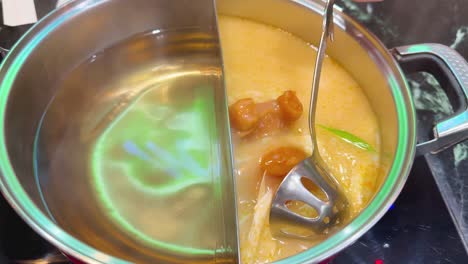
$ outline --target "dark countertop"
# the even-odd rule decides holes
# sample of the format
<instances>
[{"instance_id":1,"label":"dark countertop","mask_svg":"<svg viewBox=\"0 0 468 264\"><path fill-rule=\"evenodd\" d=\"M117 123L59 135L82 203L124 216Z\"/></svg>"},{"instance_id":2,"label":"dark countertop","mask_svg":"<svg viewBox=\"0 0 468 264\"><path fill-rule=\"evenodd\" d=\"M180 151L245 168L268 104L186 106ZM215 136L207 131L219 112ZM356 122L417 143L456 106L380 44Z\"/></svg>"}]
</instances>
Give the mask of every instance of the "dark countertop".
<instances>
[{"instance_id":1,"label":"dark countertop","mask_svg":"<svg viewBox=\"0 0 468 264\"><path fill-rule=\"evenodd\" d=\"M468 142L456 146L436 155L428 155L416 161L411 174L403 191L392 208L375 226L353 245L338 255L332 262L337 264L344 263L468 263L468 257L459 235L468 235L468 199ZM428 0L420 1L398 0L386 0L382 3L364 4L356 4L349 0L337 0L337 4L346 12L366 26L383 41L388 48L409 44L433 42L445 44L457 50L464 58L468 60L468 0ZM0 216L0 263L9 262L13 259L35 258L56 250L27 227L4 201L0 198L0 214L6 212L7 217ZM425 138L435 122L449 116L453 111L448 98L432 76L417 74L408 77L413 93L413 97L418 115L418 133L421 138ZM0 47L9 48L30 26L25 26L14 28L5 27L0 25ZM39 18L55 7L56 0L35 0ZM449 220L452 215L455 224Z\"/></svg>"}]
</instances>

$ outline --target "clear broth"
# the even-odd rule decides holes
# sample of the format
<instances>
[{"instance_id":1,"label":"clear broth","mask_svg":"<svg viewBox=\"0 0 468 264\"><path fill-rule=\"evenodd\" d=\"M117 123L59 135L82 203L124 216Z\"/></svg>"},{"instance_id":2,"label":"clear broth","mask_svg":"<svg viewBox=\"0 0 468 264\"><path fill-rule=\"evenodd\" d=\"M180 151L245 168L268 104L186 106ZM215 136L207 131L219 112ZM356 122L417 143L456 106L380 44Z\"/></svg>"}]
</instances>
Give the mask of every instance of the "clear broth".
<instances>
[{"instance_id":1,"label":"clear broth","mask_svg":"<svg viewBox=\"0 0 468 264\"><path fill-rule=\"evenodd\" d=\"M221 145L223 130L215 127L222 112L214 102L225 96L223 91L217 42L207 34L193 30L160 32L156 30L129 39L105 50L79 65L57 84L57 93L45 113L39 127L35 144L35 172L44 203L53 219L68 232L101 251L133 262L144 263L183 262L186 258L198 262L214 262L219 248L227 245L221 201L228 191L223 190L222 176L230 176L230 167L225 166L227 158Z\"/></svg>"}]
</instances>

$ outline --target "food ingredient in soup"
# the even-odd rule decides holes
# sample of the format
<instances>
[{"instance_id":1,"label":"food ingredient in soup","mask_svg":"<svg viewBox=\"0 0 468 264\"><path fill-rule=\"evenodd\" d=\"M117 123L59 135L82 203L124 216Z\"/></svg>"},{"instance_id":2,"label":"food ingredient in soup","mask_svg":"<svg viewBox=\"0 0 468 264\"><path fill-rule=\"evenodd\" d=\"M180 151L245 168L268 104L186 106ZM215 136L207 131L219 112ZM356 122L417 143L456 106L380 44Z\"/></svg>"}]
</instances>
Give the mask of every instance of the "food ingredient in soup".
<instances>
[{"instance_id":1,"label":"food ingredient in soup","mask_svg":"<svg viewBox=\"0 0 468 264\"><path fill-rule=\"evenodd\" d=\"M297 97L294 91L287 91L278 97L277 101L279 105L280 110L285 120L290 122L298 120L302 114L303 108L302 104Z\"/></svg>"},{"instance_id":2,"label":"food ingredient in soup","mask_svg":"<svg viewBox=\"0 0 468 264\"><path fill-rule=\"evenodd\" d=\"M260 169L269 175L279 177L283 177L296 165L307 157L307 155L301 148L293 147L280 147L270 151L263 155L260 162Z\"/></svg>"},{"instance_id":3,"label":"food ingredient in soup","mask_svg":"<svg viewBox=\"0 0 468 264\"><path fill-rule=\"evenodd\" d=\"M242 133L247 138L258 138L270 135L276 132L280 129L289 126L292 122L296 120L301 116L303 107L302 104L293 91L286 91L276 99L261 103L257 103L251 98L247 98L241 99L234 103L229 108L229 114L231 126L236 130L247 133Z\"/></svg>"},{"instance_id":4,"label":"food ingredient in soup","mask_svg":"<svg viewBox=\"0 0 468 264\"><path fill-rule=\"evenodd\" d=\"M264 263L287 257L301 252L326 239L330 234L316 234L306 241L273 238L269 229L269 212L273 195L286 172L299 161L312 153L307 116L307 108L310 95L316 50L312 45L294 35L271 26L235 17L220 16L219 20L220 32L223 49L224 68L230 108L238 200L238 209L240 233L241 259L243 263ZM373 195L380 165L380 135L377 120L365 95L355 80L336 62L327 56L324 62L318 100L316 123L321 124L317 130L318 150L332 173L340 184L350 202L349 209L351 219L359 214L367 204ZM288 207L309 214L314 215L304 204L293 202Z\"/></svg>"},{"instance_id":5,"label":"food ingredient in soup","mask_svg":"<svg viewBox=\"0 0 468 264\"><path fill-rule=\"evenodd\" d=\"M255 103L251 98L247 98L238 101L232 105L229 109L230 120L232 124L232 126L240 131L245 131L253 128L256 124L259 119Z\"/></svg>"},{"instance_id":6,"label":"food ingredient in soup","mask_svg":"<svg viewBox=\"0 0 468 264\"><path fill-rule=\"evenodd\" d=\"M318 125L319 127L324 129L332 133L333 133L339 137L343 140L356 146L362 149L370 151L375 152L374 148L368 143L364 140L348 132L341 130L321 125Z\"/></svg>"}]
</instances>

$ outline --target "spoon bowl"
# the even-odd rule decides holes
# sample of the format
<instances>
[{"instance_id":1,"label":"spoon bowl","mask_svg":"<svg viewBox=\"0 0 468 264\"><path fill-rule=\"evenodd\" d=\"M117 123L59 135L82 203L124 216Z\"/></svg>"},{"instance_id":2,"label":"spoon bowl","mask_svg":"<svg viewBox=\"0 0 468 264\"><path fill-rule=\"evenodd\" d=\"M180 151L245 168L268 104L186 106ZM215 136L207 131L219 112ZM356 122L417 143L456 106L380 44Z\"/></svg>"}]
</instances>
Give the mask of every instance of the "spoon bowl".
<instances>
[{"instance_id":1,"label":"spoon bowl","mask_svg":"<svg viewBox=\"0 0 468 264\"><path fill-rule=\"evenodd\" d=\"M273 235L286 235L304 237L304 235L297 234L292 233L288 230L297 230L297 228L311 229L317 233L323 233L331 226L338 224L344 220L347 214L348 201L333 176L329 174L327 167L316 150L312 156L304 160L294 167L287 175L281 184L273 200L270 216L270 227L273 231ZM318 215L315 217L306 217L289 209L286 204L291 201L299 201L304 203L315 209ZM321 199L307 189L302 180L304 178L310 180L315 185L326 195L326 199ZM289 227L286 231L285 227Z\"/></svg>"}]
</instances>

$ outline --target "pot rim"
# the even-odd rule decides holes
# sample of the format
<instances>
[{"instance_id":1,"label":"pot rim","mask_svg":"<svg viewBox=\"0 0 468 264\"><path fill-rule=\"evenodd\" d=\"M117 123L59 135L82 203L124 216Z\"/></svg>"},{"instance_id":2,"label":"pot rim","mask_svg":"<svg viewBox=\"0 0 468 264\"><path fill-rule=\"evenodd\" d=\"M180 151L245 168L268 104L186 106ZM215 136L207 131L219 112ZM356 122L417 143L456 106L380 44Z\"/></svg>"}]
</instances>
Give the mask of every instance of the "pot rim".
<instances>
[{"instance_id":1,"label":"pot rim","mask_svg":"<svg viewBox=\"0 0 468 264\"><path fill-rule=\"evenodd\" d=\"M389 82L396 108L398 120L398 141L394 160L387 177L380 189L366 208L350 223L344 228L332 236L313 247L296 255L274 262L283 264L290 263L314 263L332 256L354 242L366 232L386 213L401 191L409 174L415 153L416 134L415 113L413 105L404 75L397 62L387 49L374 35L353 19L339 10L335 10L334 15L335 24L347 33L358 32L362 35L359 40L362 45L372 49L376 49L381 57L380 66ZM73 0L48 14L26 32L14 46L1 65L0 70L0 167L2 174L0 180L0 189L8 202L22 218L28 224L38 233L67 254L89 263L129 263L123 260L101 252L70 235L47 217L31 200L19 181L10 162L5 137L5 116L7 109L8 98L13 86L16 75L32 50L55 28L68 19L102 2L97 0ZM312 12L322 13L321 5L305 0L284 0L290 1Z\"/></svg>"}]
</instances>

